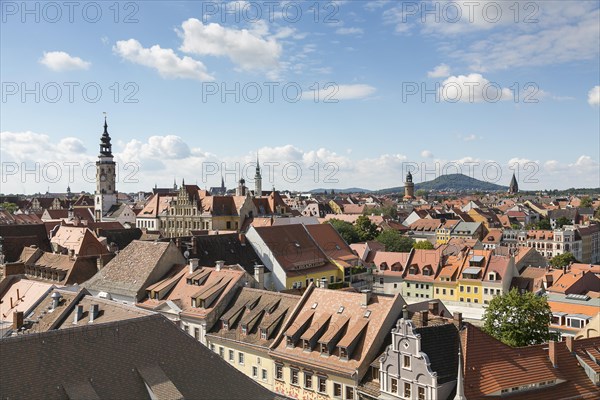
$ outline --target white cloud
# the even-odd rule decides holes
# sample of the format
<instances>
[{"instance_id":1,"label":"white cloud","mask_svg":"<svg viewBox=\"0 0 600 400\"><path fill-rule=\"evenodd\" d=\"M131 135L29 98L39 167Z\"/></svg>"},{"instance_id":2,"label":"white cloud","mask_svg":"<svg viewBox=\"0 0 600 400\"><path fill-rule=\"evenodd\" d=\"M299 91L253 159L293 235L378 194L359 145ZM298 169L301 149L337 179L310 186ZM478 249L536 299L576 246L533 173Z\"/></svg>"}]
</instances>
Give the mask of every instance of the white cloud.
<instances>
[{"instance_id":1,"label":"white cloud","mask_svg":"<svg viewBox=\"0 0 600 400\"><path fill-rule=\"evenodd\" d=\"M343 35L360 35L364 33L363 29L361 28L351 27L345 28L347 27L341 27L343 28L338 28L335 32L336 34Z\"/></svg>"},{"instance_id":2,"label":"white cloud","mask_svg":"<svg viewBox=\"0 0 600 400\"><path fill-rule=\"evenodd\" d=\"M42 64L54 71L86 70L91 66L91 62L85 61L78 57L72 56L65 52L61 51L53 51L49 52L44 52L43 57L38 61Z\"/></svg>"},{"instance_id":3,"label":"white cloud","mask_svg":"<svg viewBox=\"0 0 600 400\"><path fill-rule=\"evenodd\" d=\"M252 30L229 28L216 23L205 24L198 19L190 18L182 23L182 31L176 30L183 41L180 50L190 54L217 56L226 56L242 70L264 70L275 69L279 67L279 62L282 52L282 46L277 41L276 36L268 36L268 26L264 23L255 23ZM288 30L283 35L292 34Z\"/></svg>"},{"instance_id":4,"label":"white cloud","mask_svg":"<svg viewBox=\"0 0 600 400\"><path fill-rule=\"evenodd\" d=\"M474 141L478 139L479 138L478 136L474 134L469 134L471 135L462 136L458 136L464 141Z\"/></svg>"},{"instance_id":5,"label":"white cloud","mask_svg":"<svg viewBox=\"0 0 600 400\"><path fill-rule=\"evenodd\" d=\"M423 150L421 153L421 157L424 158L433 158L434 156L432 152L428 150Z\"/></svg>"},{"instance_id":6,"label":"white cloud","mask_svg":"<svg viewBox=\"0 0 600 400\"><path fill-rule=\"evenodd\" d=\"M498 101L509 100L513 98L513 94L511 90L507 88L503 88L498 84L487 80L480 74L473 73L468 75L450 76L444 81L439 89L439 93L442 100L449 102L461 102L474 103L485 102L494 103Z\"/></svg>"},{"instance_id":7,"label":"white cloud","mask_svg":"<svg viewBox=\"0 0 600 400\"><path fill-rule=\"evenodd\" d=\"M119 41L113 47L113 51L125 60L157 70L162 77L169 78L194 79L204 81L210 81L215 79L207 71L205 65L200 61L195 60L187 56L181 58L171 49L163 49L159 45L155 45L150 48L144 48L139 41L130 38L129 40Z\"/></svg>"},{"instance_id":8,"label":"white cloud","mask_svg":"<svg viewBox=\"0 0 600 400\"><path fill-rule=\"evenodd\" d=\"M433 78L442 78L450 76L450 67L447 65L442 63L434 68L433 70L427 73L428 77Z\"/></svg>"},{"instance_id":9,"label":"white cloud","mask_svg":"<svg viewBox=\"0 0 600 400\"><path fill-rule=\"evenodd\" d=\"M593 106L596 106L600 105L600 86L594 86L588 93L588 103Z\"/></svg>"},{"instance_id":10,"label":"white cloud","mask_svg":"<svg viewBox=\"0 0 600 400\"><path fill-rule=\"evenodd\" d=\"M325 85L320 85L318 90L307 90L303 92L302 97L303 100L310 100L318 102L336 102L340 100L353 100L367 98L375 93L377 89L375 87L365 84L329 84L331 85L323 84Z\"/></svg>"}]
</instances>

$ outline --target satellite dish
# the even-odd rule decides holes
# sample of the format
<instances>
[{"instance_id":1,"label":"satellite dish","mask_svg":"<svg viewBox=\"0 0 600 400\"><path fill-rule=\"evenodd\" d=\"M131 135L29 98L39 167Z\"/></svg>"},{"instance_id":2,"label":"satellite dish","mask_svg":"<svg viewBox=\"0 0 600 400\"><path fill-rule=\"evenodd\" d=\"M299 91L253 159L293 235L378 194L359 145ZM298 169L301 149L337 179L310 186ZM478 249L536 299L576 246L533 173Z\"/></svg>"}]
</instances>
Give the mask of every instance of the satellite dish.
<instances>
[{"instance_id":1,"label":"satellite dish","mask_svg":"<svg viewBox=\"0 0 600 400\"><path fill-rule=\"evenodd\" d=\"M187 249L183 254L186 259L189 259L190 253Z\"/></svg>"}]
</instances>

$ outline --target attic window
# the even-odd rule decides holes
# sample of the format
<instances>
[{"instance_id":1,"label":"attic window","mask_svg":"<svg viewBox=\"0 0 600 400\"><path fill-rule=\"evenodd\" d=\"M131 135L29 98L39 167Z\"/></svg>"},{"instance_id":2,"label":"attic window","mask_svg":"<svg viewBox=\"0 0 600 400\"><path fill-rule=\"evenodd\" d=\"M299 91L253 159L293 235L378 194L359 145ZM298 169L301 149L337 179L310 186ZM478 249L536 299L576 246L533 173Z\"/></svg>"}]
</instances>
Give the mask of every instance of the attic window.
<instances>
[{"instance_id":1,"label":"attic window","mask_svg":"<svg viewBox=\"0 0 600 400\"><path fill-rule=\"evenodd\" d=\"M371 314L371 310L367 310L364 314L364 318L369 318Z\"/></svg>"},{"instance_id":2,"label":"attic window","mask_svg":"<svg viewBox=\"0 0 600 400\"><path fill-rule=\"evenodd\" d=\"M347 348L341 347L340 348L340 358L343 359L348 359L348 353Z\"/></svg>"},{"instance_id":3,"label":"attic window","mask_svg":"<svg viewBox=\"0 0 600 400\"><path fill-rule=\"evenodd\" d=\"M267 330L263 328L261 328L260 331L261 339L266 340L267 338Z\"/></svg>"},{"instance_id":4,"label":"attic window","mask_svg":"<svg viewBox=\"0 0 600 400\"><path fill-rule=\"evenodd\" d=\"M490 273L489 275L489 279L490 281L494 281L495 279L496 274L494 273Z\"/></svg>"},{"instance_id":5,"label":"attic window","mask_svg":"<svg viewBox=\"0 0 600 400\"><path fill-rule=\"evenodd\" d=\"M340 307L337 312L339 314L341 314L344 310L344 306L340 306Z\"/></svg>"},{"instance_id":6,"label":"attic window","mask_svg":"<svg viewBox=\"0 0 600 400\"><path fill-rule=\"evenodd\" d=\"M242 325L241 328L242 334L246 335L247 333L247 325Z\"/></svg>"},{"instance_id":7,"label":"attic window","mask_svg":"<svg viewBox=\"0 0 600 400\"><path fill-rule=\"evenodd\" d=\"M229 329L229 325L227 321L222 321L222 325L223 329Z\"/></svg>"},{"instance_id":8,"label":"attic window","mask_svg":"<svg viewBox=\"0 0 600 400\"><path fill-rule=\"evenodd\" d=\"M416 267L410 267L409 270L409 274L413 275L416 274Z\"/></svg>"},{"instance_id":9,"label":"attic window","mask_svg":"<svg viewBox=\"0 0 600 400\"><path fill-rule=\"evenodd\" d=\"M286 336L286 346L289 347L294 347L294 345L293 340L291 336Z\"/></svg>"},{"instance_id":10,"label":"attic window","mask_svg":"<svg viewBox=\"0 0 600 400\"><path fill-rule=\"evenodd\" d=\"M304 340L303 343L303 350L308 351L312 350L311 349L309 340Z\"/></svg>"},{"instance_id":11,"label":"attic window","mask_svg":"<svg viewBox=\"0 0 600 400\"><path fill-rule=\"evenodd\" d=\"M427 276L431 275L431 272L430 268L427 267L423 269L423 275Z\"/></svg>"},{"instance_id":12,"label":"attic window","mask_svg":"<svg viewBox=\"0 0 600 400\"><path fill-rule=\"evenodd\" d=\"M316 309L318 304L317 302L316 302L312 304L311 309Z\"/></svg>"},{"instance_id":13,"label":"attic window","mask_svg":"<svg viewBox=\"0 0 600 400\"><path fill-rule=\"evenodd\" d=\"M328 347L325 343L321 343L321 354L323 355L327 355L329 354Z\"/></svg>"}]
</instances>

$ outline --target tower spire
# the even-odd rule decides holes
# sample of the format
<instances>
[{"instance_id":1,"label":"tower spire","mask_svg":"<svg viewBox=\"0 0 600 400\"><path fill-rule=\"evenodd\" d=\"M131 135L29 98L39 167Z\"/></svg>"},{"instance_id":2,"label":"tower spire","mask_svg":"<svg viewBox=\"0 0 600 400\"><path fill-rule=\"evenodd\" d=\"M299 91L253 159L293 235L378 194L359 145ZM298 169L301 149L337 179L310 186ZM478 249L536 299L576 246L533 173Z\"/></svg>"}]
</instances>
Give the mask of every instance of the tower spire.
<instances>
[{"instance_id":1,"label":"tower spire","mask_svg":"<svg viewBox=\"0 0 600 400\"><path fill-rule=\"evenodd\" d=\"M108 157L112 157L112 148L110 134L109 136L108 129L106 112L104 112L104 119L105 119L103 127L104 128L100 143L100 156Z\"/></svg>"},{"instance_id":2,"label":"tower spire","mask_svg":"<svg viewBox=\"0 0 600 400\"><path fill-rule=\"evenodd\" d=\"M254 179L255 181L255 186L254 195L255 197L262 196L262 178L260 168L258 151L257 150L256 167L256 171Z\"/></svg>"}]
</instances>

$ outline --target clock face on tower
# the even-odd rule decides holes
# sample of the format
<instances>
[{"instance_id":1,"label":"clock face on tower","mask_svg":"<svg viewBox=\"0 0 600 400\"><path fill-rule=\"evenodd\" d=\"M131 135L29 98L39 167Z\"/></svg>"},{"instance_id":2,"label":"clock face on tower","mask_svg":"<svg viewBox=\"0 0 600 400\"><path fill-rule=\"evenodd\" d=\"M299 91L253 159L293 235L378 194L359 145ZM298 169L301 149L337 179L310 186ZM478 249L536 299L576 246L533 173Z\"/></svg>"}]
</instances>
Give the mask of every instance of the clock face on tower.
<instances>
[{"instance_id":1,"label":"clock face on tower","mask_svg":"<svg viewBox=\"0 0 600 400\"><path fill-rule=\"evenodd\" d=\"M107 177L105 174L101 174L103 175L100 175L100 181L102 181L102 182L106 181Z\"/></svg>"}]
</instances>

